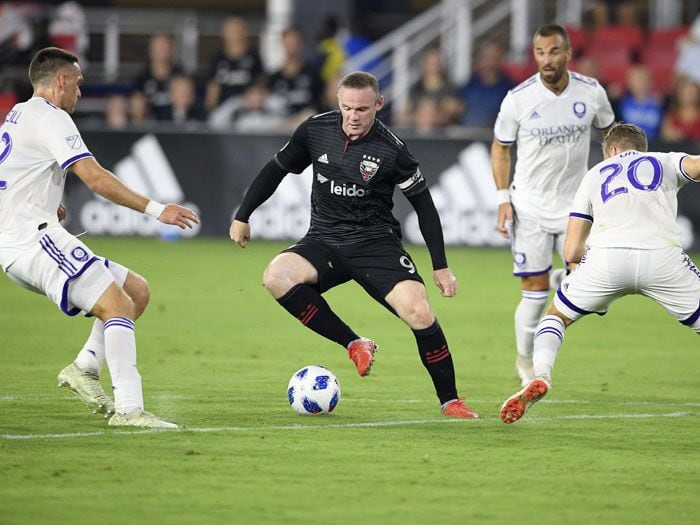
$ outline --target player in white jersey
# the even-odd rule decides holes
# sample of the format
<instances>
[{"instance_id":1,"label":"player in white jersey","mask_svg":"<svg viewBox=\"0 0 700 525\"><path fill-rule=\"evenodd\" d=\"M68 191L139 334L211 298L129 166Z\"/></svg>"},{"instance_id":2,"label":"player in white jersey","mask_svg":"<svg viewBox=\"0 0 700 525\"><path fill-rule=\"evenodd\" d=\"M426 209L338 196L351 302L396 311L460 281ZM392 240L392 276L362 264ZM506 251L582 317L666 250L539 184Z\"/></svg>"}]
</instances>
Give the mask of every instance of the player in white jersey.
<instances>
[{"instance_id":1,"label":"player in white jersey","mask_svg":"<svg viewBox=\"0 0 700 525\"><path fill-rule=\"evenodd\" d=\"M604 89L596 80L567 70L572 51L567 32L559 25L545 25L534 34L533 46L539 72L510 91L503 100L495 126L491 154L492 166L499 207L497 228L501 235L510 240L514 264L513 275L520 277L522 296L515 313L516 369L523 385L532 379L532 342L535 328L546 305L551 281L554 289L563 276L564 270L552 270L552 255L555 248L561 256L569 208L576 190L587 169L592 126L603 130L613 123L614 115ZM517 158L513 179L510 185L511 156L510 147L517 142Z\"/></svg>"},{"instance_id":2,"label":"player in white jersey","mask_svg":"<svg viewBox=\"0 0 700 525\"><path fill-rule=\"evenodd\" d=\"M617 124L610 129L603 143L604 160L588 172L576 194L568 225L564 250L565 258L575 270L563 280L546 315L538 323L534 340L534 379L505 402L501 411L501 420L510 424L521 418L529 406L543 397L551 387L551 374L557 353L563 342L565 328L583 316L592 313L605 314L609 305L618 298L631 294L640 294L655 300L677 320L700 335L700 271L682 250L676 224L678 190L688 182L700 182L700 156L691 156L684 153L648 153L645 133L635 125Z\"/></svg>"},{"instance_id":3,"label":"player in white jersey","mask_svg":"<svg viewBox=\"0 0 700 525\"><path fill-rule=\"evenodd\" d=\"M88 149L70 116L80 96L81 70L76 56L60 48L44 48L36 54L29 67L29 75L34 91L32 99L13 106L0 129L0 266L12 281L28 289L46 295L68 315L84 312L96 316L90 336L75 360L58 374L59 385L67 387L96 411L109 418L109 425L174 428L178 426L144 411L141 381L136 365L134 321L145 309L149 298L149 288L143 277L114 262L98 257L83 243L64 229L60 223L66 213L60 203L68 169L75 173L89 188L110 201L150 215L165 223L185 228L199 221L195 213L176 204L162 205L134 192L111 173L100 166ZM100 385L99 373L106 361L111 375L115 400L110 399Z\"/></svg>"}]
</instances>

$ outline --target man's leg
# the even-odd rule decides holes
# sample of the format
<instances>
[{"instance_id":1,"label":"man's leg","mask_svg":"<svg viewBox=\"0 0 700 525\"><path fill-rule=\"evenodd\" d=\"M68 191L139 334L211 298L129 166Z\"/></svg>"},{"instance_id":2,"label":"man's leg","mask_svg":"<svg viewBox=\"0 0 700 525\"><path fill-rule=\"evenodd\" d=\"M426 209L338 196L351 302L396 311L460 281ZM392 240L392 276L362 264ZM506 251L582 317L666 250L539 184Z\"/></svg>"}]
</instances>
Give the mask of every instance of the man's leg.
<instances>
[{"instance_id":1,"label":"man's leg","mask_svg":"<svg viewBox=\"0 0 700 525\"><path fill-rule=\"evenodd\" d=\"M533 340L538 322L546 305L549 293L549 273L544 274L521 277L522 298L516 309L514 319L517 356L516 363L516 369L523 385L527 384L533 377Z\"/></svg>"},{"instance_id":2,"label":"man's leg","mask_svg":"<svg viewBox=\"0 0 700 525\"><path fill-rule=\"evenodd\" d=\"M101 319L97 318L93 323L91 333L81 350L76 357L74 363L82 370L99 375L106 362L104 344L104 325ZM149 285L143 277L111 261L109 268L115 278L116 283L124 290L134 303L135 313L135 320L139 318L147 307L150 297Z\"/></svg>"},{"instance_id":3,"label":"man's leg","mask_svg":"<svg viewBox=\"0 0 700 525\"><path fill-rule=\"evenodd\" d=\"M144 411L141 377L136 366L136 345L133 319L135 318L136 309L134 303L124 291L113 282L100 297L90 312L104 322L104 333L105 355L112 380L116 411L108 423L113 426L134 426L156 428L177 428L177 425L161 420L152 414Z\"/></svg>"},{"instance_id":4,"label":"man's leg","mask_svg":"<svg viewBox=\"0 0 700 525\"><path fill-rule=\"evenodd\" d=\"M464 404L463 400L458 397L453 360L444 334L428 303L425 287L421 282L412 280L405 280L398 282L385 298L386 303L392 307L397 314L413 331L417 344L422 363L427 370L432 380L439 400L442 406L443 414L463 418L479 418L478 414Z\"/></svg>"},{"instance_id":5,"label":"man's leg","mask_svg":"<svg viewBox=\"0 0 700 525\"><path fill-rule=\"evenodd\" d=\"M315 267L304 257L296 253L284 252L273 259L266 269L264 275L264 286L277 302L304 325L316 333L348 349L349 356L355 364L359 374L363 376L369 374L376 346L374 342L360 337L334 313L323 297L312 285L318 283L318 273Z\"/></svg>"}]
</instances>

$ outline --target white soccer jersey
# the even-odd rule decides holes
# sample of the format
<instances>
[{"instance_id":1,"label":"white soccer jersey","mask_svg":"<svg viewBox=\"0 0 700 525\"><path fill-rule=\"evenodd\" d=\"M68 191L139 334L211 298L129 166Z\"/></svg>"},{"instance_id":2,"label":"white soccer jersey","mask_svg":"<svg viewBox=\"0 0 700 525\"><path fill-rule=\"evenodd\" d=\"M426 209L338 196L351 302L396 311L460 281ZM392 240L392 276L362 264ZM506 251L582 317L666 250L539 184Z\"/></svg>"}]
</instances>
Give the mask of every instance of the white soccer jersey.
<instances>
[{"instance_id":1,"label":"white soccer jersey","mask_svg":"<svg viewBox=\"0 0 700 525\"><path fill-rule=\"evenodd\" d=\"M36 244L46 228L57 223L57 212L63 193L67 168L78 160L92 155L83 142L80 134L69 114L39 97L34 97L26 102L15 105L8 114L0 130L0 265L4 270L28 248Z\"/></svg>"},{"instance_id":2,"label":"white soccer jersey","mask_svg":"<svg viewBox=\"0 0 700 525\"><path fill-rule=\"evenodd\" d=\"M676 223L678 190L692 179L682 171L681 161L687 154L674 152L668 153L627 151L601 162L587 172L576 194L570 216L592 221L592 228L587 243L590 247L614 248L656 249L672 246L681 247Z\"/></svg>"},{"instance_id":3,"label":"white soccer jersey","mask_svg":"<svg viewBox=\"0 0 700 525\"><path fill-rule=\"evenodd\" d=\"M602 129L609 127L614 122L614 114L604 89L595 79L569 71L569 84L560 95L556 95L544 85L538 73L508 92L502 103L494 129L495 138L502 144L511 144L517 141L517 158L511 190L511 201L514 207L545 221L560 221L568 215L572 199L584 174L587 170L592 126Z\"/></svg>"}]
</instances>

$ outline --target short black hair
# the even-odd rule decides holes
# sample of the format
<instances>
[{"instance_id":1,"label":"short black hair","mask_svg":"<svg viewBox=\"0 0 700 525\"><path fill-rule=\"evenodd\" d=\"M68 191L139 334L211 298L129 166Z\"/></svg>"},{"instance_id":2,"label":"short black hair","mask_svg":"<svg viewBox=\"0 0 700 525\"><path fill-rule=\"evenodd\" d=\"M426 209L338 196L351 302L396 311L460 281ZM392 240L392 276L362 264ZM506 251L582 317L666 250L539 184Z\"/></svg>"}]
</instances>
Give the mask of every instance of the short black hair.
<instances>
[{"instance_id":1,"label":"short black hair","mask_svg":"<svg viewBox=\"0 0 700 525\"><path fill-rule=\"evenodd\" d=\"M538 37L547 37L555 35L560 35L564 42L567 49L571 48L571 45L568 33L565 28L559 25L555 24L547 24L540 27L534 34L533 41Z\"/></svg>"},{"instance_id":2,"label":"short black hair","mask_svg":"<svg viewBox=\"0 0 700 525\"><path fill-rule=\"evenodd\" d=\"M77 64L79 60L75 54L60 48L54 47L48 47L42 49L36 53L31 62L29 68L29 76L33 88L51 79L63 68L69 65Z\"/></svg>"},{"instance_id":3,"label":"short black hair","mask_svg":"<svg viewBox=\"0 0 700 525\"><path fill-rule=\"evenodd\" d=\"M605 135L602 145L604 151L610 147L615 146L622 151L633 150L642 152L646 152L648 148L647 138L645 132L640 128L633 124L619 122L612 125Z\"/></svg>"},{"instance_id":4,"label":"short black hair","mask_svg":"<svg viewBox=\"0 0 700 525\"><path fill-rule=\"evenodd\" d=\"M357 71L347 74L341 78L338 84L338 88L344 87L354 89L361 89L370 88L374 91L377 98L380 96L379 84L377 78L373 75L369 73L361 71Z\"/></svg>"}]
</instances>

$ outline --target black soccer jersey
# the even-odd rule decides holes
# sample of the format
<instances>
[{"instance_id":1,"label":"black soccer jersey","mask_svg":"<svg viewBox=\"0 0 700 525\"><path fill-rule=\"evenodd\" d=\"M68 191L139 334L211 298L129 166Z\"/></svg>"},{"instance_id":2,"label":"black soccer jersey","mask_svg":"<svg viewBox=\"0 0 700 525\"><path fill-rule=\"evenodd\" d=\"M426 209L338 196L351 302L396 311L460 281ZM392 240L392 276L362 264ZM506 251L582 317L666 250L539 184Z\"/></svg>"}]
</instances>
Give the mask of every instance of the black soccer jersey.
<instances>
[{"instance_id":1,"label":"black soccer jersey","mask_svg":"<svg viewBox=\"0 0 700 525\"><path fill-rule=\"evenodd\" d=\"M313 164L313 178L311 198L311 220L308 234L331 244L345 244L393 234L401 238L400 225L392 214L394 189L397 184L406 196L411 196L426 190L428 186L421 174L417 160L411 154L404 143L381 122L377 120L368 134L354 141L349 140L342 129L342 114L338 111L331 111L310 118L299 126L290 140L274 157L275 161L282 169L292 173L301 173L309 164Z\"/></svg>"}]
</instances>

